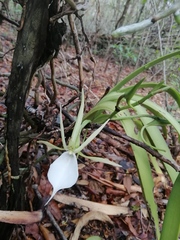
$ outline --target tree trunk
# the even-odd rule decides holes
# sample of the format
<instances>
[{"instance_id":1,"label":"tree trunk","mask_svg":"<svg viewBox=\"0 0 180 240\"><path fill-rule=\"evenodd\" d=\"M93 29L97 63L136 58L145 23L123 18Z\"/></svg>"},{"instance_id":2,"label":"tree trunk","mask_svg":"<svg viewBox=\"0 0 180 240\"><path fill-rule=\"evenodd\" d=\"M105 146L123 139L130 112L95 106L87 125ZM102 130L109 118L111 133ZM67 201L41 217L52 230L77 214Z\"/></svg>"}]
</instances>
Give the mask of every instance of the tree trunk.
<instances>
[{"instance_id":1,"label":"tree trunk","mask_svg":"<svg viewBox=\"0 0 180 240\"><path fill-rule=\"evenodd\" d=\"M6 164L10 163L11 182L8 182L9 188L7 189L4 182L0 194L0 201L1 209L16 210L22 210L23 206L22 202L24 198L21 194L21 189L23 189L23 184L21 179L19 176L19 158L18 154L19 138L20 129L23 116L23 111L25 103L26 95L30 85L32 77L40 63L40 60L45 50L49 20L49 0L26 0L26 6L24 24L17 37L16 47L14 53L12 65L11 75L10 75L6 101L7 109L7 121L6 144L7 148L6 155ZM0 231L1 239L8 240L13 230L13 225L1 224L0 227Z\"/></svg>"}]
</instances>

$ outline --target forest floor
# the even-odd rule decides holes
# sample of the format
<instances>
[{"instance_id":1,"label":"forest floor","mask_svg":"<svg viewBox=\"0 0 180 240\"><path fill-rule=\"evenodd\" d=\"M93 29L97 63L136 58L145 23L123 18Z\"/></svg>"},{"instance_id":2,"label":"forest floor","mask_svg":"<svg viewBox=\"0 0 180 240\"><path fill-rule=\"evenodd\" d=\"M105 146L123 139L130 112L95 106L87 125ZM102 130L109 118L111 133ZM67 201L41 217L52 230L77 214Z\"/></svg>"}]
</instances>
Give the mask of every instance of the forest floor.
<instances>
[{"instance_id":1,"label":"forest floor","mask_svg":"<svg viewBox=\"0 0 180 240\"><path fill-rule=\"evenodd\" d=\"M111 167L101 163L95 163L85 159L79 158L79 178L76 184L72 188L63 190L55 196L57 197L51 201L47 207L54 219L50 218L47 213L44 213L42 221L28 225L19 226L11 239L64 239L70 239L74 232L74 239L84 240L91 236L100 236L100 238L105 240L142 239L146 240L155 239L153 222L149 214L143 196L132 150L129 142L106 132L102 131L95 140L92 141L85 150L85 153L91 156L99 156L106 157L122 166L121 168ZM52 94L51 73L49 64L46 64L42 70L45 81L46 91L42 84L37 87L38 74L34 75L26 103L26 117L22 122L19 153L21 168L31 170L25 180L26 190L26 197L28 205L27 210L34 211L39 209L51 194L51 186L47 178L47 173L50 163L58 157L58 152L47 153L45 146L41 144L38 145L36 140L42 138L58 146L61 146L61 140L59 126L59 112L58 103L60 102L64 108L71 117L75 116L77 113L75 104L78 98L79 76L79 69L75 59L75 49L71 46L63 46L55 62L55 77L57 81L58 94L56 104L50 104L49 94ZM118 79L119 81L133 71L135 67L129 66L123 67L119 75L119 65L107 57L94 56L96 64L90 60L90 57L87 52L83 57L84 78L86 97L86 111L88 111L103 95L108 87L113 87ZM5 95L8 85L8 76L10 76L13 51L8 51L15 46L15 39L14 30L9 34L6 26L2 24L0 28L0 34L1 42L0 51L1 57L5 52L9 52L0 59L0 92L1 96L0 107L0 138L3 143L5 121L4 114L6 114ZM168 197L170 193L171 187L170 183L164 184L160 176L153 175L155 184L154 194L157 202L161 226ZM124 133L122 126L112 122L107 125L112 129ZM165 104L162 95L157 95L155 101L161 105ZM32 131L30 120L37 124L36 130ZM151 74L147 72L141 75L141 77L152 78ZM62 232L56 229L56 224L61 228ZM66 129L70 123L66 121ZM38 199L39 195L43 199ZM35 93L37 97L35 101ZM4 169L1 174L6 170Z\"/></svg>"}]
</instances>

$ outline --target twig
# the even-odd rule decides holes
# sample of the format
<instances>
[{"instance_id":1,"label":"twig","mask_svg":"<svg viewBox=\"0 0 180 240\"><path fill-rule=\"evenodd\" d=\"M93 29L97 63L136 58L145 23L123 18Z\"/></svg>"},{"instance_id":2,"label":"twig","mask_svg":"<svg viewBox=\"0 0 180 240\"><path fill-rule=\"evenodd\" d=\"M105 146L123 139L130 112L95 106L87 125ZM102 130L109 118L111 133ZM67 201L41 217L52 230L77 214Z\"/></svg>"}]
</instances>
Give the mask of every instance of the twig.
<instances>
[{"instance_id":1,"label":"twig","mask_svg":"<svg viewBox=\"0 0 180 240\"><path fill-rule=\"evenodd\" d=\"M176 12L180 7L180 2L178 1L168 9L158 13L154 16L149 18L149 19L144 20L138 23L136 23L129 25L121 27L115 30L112 34L112 36L116 38L122 36L126 34L131 34L137 32L137 31L141 31L148 27L149 27L158 21Z\"/></svg>"},{"instance_id":2,"label":"twig","mask_svg":"<svg viewBox=\"0 0 180 240\"><path fill-rule=\"evenodd\" d=\"M162 41L161 30L159 22L158 21L157 26L158 32L159 44L161 56L163 56L164 55L163 50L163 45ZM167 71L166 65L166 61L164 61L162 62L163 68L163 74L164 84L167 84L167 75L166 71ZM164 93L165 97L165 107L167 111L168 109L168 96L167 92ZM153 4L155 8L156 12L157 12L156 2L154 1L153 0Z\"/></svg>"},{"instance_id":3,"label":"twig","mask_svg":"<svg viewBox=\"0 0 180 240\"><path fill-rule=\"evenodd\" d=\"M57 223L55 219L51 213L48 209L48 207L45 208L46 213L48 216L51 222L58 232L62 240L67 240L67 238L65 237L63 232ZM42 198L40 192L39 192L37 184L35 184L32 186L35 191L38 198L42 201Z\"/></svg>"},{"instance_id":4,"label":"twig","mask_svg":"<svg viewBox=\"0 0 180 240\"><path fill-rule=\"evenodd\" d=\"M38 75L37 82L34 88L35 94L35 102L34 106L38 106L39 104L39 88L42 82L43 74L42 75L42 70L41 69L37 71L39 72L37 73Z\"/></svg>"},{"instance_id":5,"label":"twig","mask_svg":"<svg viewBox=\"0 0 180 240\"><path fill-rule=\"evenodd\" d=\"M0 57L1 58L2 58L9 53L9 52L14 50L16 48L11 48L13 49L10 49L1 56ZM9 75L10 75L10 74L9 73Z\"/></svg>"},{"instance_id":6,"label":"twig","mask_svg":"<svg viewBox=\"0 0 180 240\"><path fill-rule=\"evenodd\" d=\"M168 164L172 167L178 172L180 172L180 166L173 160L171 160L166 158L158 152L154 150L150 147L144 143L143 143L128 136L124 134L122 134L113 130L106 126L105 126L103 130L106 132L107 132L113 135L124 139L144 149L148 152L153 156L157 158L163 162Z\"/></svg>"},{"instance_id":7,"label":"twig","mask_svg":"<svg viewBox=\"0 0 180 240\"><path fill-rule=\"evenodd\" d=\"M0 14L0 18L1 16L2 20L4 20L16 26L17 27L19 27L19 24L12 20L7 17L1 13Z\"/></svg>"},{"instance_id":8,"label":"twig","mask_svg":"<svg viewBox=\"0 0 180 240\"><path fill-rule=\"evenodd\" d=\"M65 107L67 106L72 102L78 97L78 95L76 96L71 97L71 99L69 99L67 103L62 106Z\"/></svg>"},{"instance_id":9,"label":"twig","mask_svg":"<svg viewBox=\"0 0 180 240\"><path fill-rule=\"evenodd\" d=\"M29 115L27 109L24 109L23 114L24 117L26 121L31 127L32 129L30 130L35 129L37 129L37 123L36 125L35 121L33 121L31 117Z\"/></svg>"},{"instance_id":10,"label":"twig","mask_svg":"<svg viewBox=\"0 0 180 240\"><path fill-rule=\"evenodd\" d=\"M85 38L86 43L87 41L87 46L84 48L88 48L87 49L89 53L90 59L94 64L94 67L92 73L92 81L91 81L90 81L88 89L90 92L92 82L94 80L95 76L95 72L96 62L92 54L91 49L91 45L88 37L85 31L83 22L82 17L81 15L80 17L77 11L75 14L79 20L81 25L81 29L83 34ZM88 98L88 94L87 92L87 96Z\"/></svg>"},{"instance_id":11,"label":"twig","mask_svg":"<svg viewBox=\"0 0 180 240\"><path fill-rule=\"evenodd\" d=\"M72 0L65 0L66 3L70 5L68 6L70 6L72 10L77 10L75 2Z\"/></svg>"},{"instance_id":12,"label":"twig","mask_svg":"<svg viewBox=\"0 0 180 240\"><path fill-rule=\"evenodd\" d=\"M50 22L53 23L51 22L56 22L58 19L63 17L63 16L72 14L76 11L74 10L69 10L71 9L68 10L64 12L59 13L56 15L50 18Z\"/></svg>"},{"instance_id":13,"label":"twig","mask_svg":"<svg viewBox=\"0 0 180 240\"><path fill-rule=\"evenodd\" d=\"M55 219L49 210L46 208L46 213L51 221L53 225L56 229L61 237L62 240L67 240L67 238L65 237L63 232L57 223Z\"/></svg>"},{"instance_id":14,"label":"twig","mask_svg":"<svg viewBox=\"0 0 180 240\"><path fill-rule=\"evenodd\" d=\"M55 77L54 74L55 76L54 69L54 62L53 57L50 61L51 76L52 86L53 84L53 89L54 93L51 99L51 103L52 105L55 101L57 97L57 89Z\"/></svg>"},{"instance_id":15,"label":"twig","mask_svg":"<svg viewBox=\"0 0 180 240\"><path fill-rule=\"evenodd\" d=\"M66 0L67 4L62 7L64 8L60 10L62 11L50 18L50 20L51 24L52 22L56 22L58 19L63 17L63 16L72 14L77 13L78 10L85 11L88 7L88 1L84 0L84 2L79 2L75 4L74 1L70 0Z\"/></svg>"},{"instance_id":16,"label":"twig","mask_svg":"<svg viewBox=\"0 0 180 240\"><path fill-rule=\"evenodd\" d=\"M55 79L56 83L62 86L64 86L76 91L79 95L79 90L76 86L66 83L63 81L61 81L57 79ZM52 79L47 75L44 76L48 79Z\"/></svg>"},{"instance_id":17,"label":"twig","mask_svg":"<svg viewBox=\"0 0 180 240\"><path fill-rule=\"evenodd\" d=\"M74 123L74 118L72 117L70 117L72 116L68 114L68 112L63 109L62 108L62 112L65 117L72 123Z\"/></svg>"},{"instance_id":18,"label":"twig","mask_svg":"<svg viewBox=\"0 0 180 240\"><path fill-rule=\"evenodd\" d=\"M82 87L83 89L84 83L83 74L82 57L82 53L78 37L78 35L76 27L72 14L68 16L69 23L73 36L74 43L76 51L77 59L78 60L79 72L80 85L79 88L81 92Z\"/></svg>"},{"instance_id":19,"label":"twig","mask_svg":"<svg viewBox=\"0 0 180 240\"><path fill-rule=\"evenodd\" d=\"M23 4L22 11L21 19L20 24L20 25L17 29L17 31L23 30L22 29L24 25L24 23L26 12L26 4L28 0L25 0Z\"/></svg>"}]
</instances>

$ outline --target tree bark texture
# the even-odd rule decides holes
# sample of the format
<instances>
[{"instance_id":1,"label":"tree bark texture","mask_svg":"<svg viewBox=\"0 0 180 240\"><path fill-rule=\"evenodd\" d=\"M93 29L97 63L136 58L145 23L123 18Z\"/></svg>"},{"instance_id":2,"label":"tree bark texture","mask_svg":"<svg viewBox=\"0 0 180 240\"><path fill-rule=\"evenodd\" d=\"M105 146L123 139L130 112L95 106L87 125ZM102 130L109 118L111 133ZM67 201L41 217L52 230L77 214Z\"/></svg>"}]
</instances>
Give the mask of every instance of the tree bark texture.
<instances>
[{"instance_id":1,"label":"tree bark texture","mask_svg":"<svg viewBox=\"0 0 180 240\"><path fill-rule=\"evenodd\" d=\"M7 154L6 161L9 161L11 176L11 182L9 186L5 186L5 180L0 192L0 201L1 209L16 210L22 210L23 206L21 200L25 198L21 193L21 189L23 189L23 183L19 175L19 158L18 154L19 140L20 129L23 116L23 111L27 94L33 75L38 67L41 63L41 59L45 54L47 43L49 23L49 18L52 14L50 14L50 5L55 4L57 7L57 0L52 1L48 0L26 0L26 9L24 23L22 28L18 34L14 53L10 78L9 79L9 83L6 100L7 110L7 123L6 138ZM1 239L8 240L12 231L14 225L0 224Z\"/></svg>"}]
</instances>

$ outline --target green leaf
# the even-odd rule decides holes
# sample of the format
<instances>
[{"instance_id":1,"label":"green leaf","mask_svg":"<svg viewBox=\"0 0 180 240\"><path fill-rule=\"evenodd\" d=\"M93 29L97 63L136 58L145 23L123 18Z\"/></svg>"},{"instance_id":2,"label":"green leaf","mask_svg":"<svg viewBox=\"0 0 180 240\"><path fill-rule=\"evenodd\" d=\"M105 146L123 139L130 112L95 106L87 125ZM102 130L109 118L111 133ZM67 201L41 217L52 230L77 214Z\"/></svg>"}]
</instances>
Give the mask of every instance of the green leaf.
<instances>
[{"instance_id":1,"label":"green leaf","mask_svg":"<svg viewBox=\"0 0 180 240\"><path fill-rule=\"evenodd\" d=\"M174 161L169 148L166 142L163 137L161 132L158 128L157 126L152 126L148 128L146 128L149 138L149 142L159 149L163 149L163 151L159 150L157 151L165 157L169 159L173 159L171 160ZM165 163L163 163L170 177L173 182L176 180L178 174L172 167ZM138 114L143 114L147 113L146 109L141 106L138 106L135 108ZM141 118L142 123L146 126L151 122L151 118ZM153 104L153 109L156 109L157 106L159 114L160 110L162 108L155 104ZM163 108L164 114L164 118L166 114L165 113L166 112ZM160 115L161 116L162 118L162 115ZM146 106L147 108L147 105Z\"/></svg>"},{"instance_id":2,"label":"green leaf","mask_svg":"<svg viewBox=\"0 0 180 240\"><path fill-rule=\"evenodd\" d=\"M136 164L138 169L139 176L141 181L141 184L145 198L146 201L149 208L154 221L156 232L157 239L158 239L160 234L159 229L159 224L157 206L154 200L153 190L154 186L149 159L147 152L143 149L133 144L131 144L134 154L136 160ZM137 140L141 141L140 133L136 134L134 130L136 126L135 126L134 122L130 119L128 120L124 120L121 122L126 132L126 134ZM129 114L127 110L126 112L126 116L130 115Z\"/></svg>"},{"instance_id":3,"label":"green leaf","mask_svg":"<svg viewBox=\"0 0 180 240\"><path fill-rule=\"evenodd\" d=\"M148 127L155 126L161 126L162 130L162 132L165 138L167 137L167 127L166 129L167 124L168 124L170 123L165 120L161 119L156 120L156 119L150 122L146 125L143 126L141 130L141 136L144 142L146 142L146 141L143 137L144 132L146 131ZM157 147L153 146L150 144L150 147L154 149L158 149ZM166 151L163 149L161 149L161 151ZM158 127L156 130L159 131ZM151 128L150 129L151 131Z\"/></svg>"},{"instance_id":4,"label":"green leaf","mask_svg":"<svg viewBox=\"0 0 180 240\"><path fill-rule=\"evenodd\" d=\"M142 83L145 79L144 77L142 80L141 80L130 89L130 91L129 91L125 94L125 98L127 102L127 104L131 107L132 107L130 103L131 98L132 99L136 92L140 87Z\"/></svg>"},{"instance_id":5,"label":"green leaf","mask_svg":"<svg viewBox=\"0 0 180 240\"><path fill-rule=\"evenodd\" d=\"M177 24L180 25L180 9L178 9L174 14L174 18Z\"/></svg>"},{"instance_id":6,"label":"green leaf","mask_svg":"<svg viewBox=\"0 0 180 240\"><path fill-rule=\"evenodd\" d=\"M180 133L180 125L178 121L169 113L164 109L158 105L149 100L146 100L142 105L149 110L156 116L159 116L161 118L165 118L169 123L170 124L175 128L179 135ZM140 97L139 96L135 96L134 100L136 101L140 100Z\"/></svg>"},{"instance_id":7,"label":"green leaf","mask_svg":"<svg viewBox=\"0 0 180 240\"><path fill-rule=\"evenodd\" d=\"M171 58L175 56L180 55L180 50L179 50L177 51L176 51L172 53L166 55L154 60L144 65L136 70L130 74L120 82L119 83L115 85L115 87L111 89L109 93L117 91L120 89L127 83L142 72L145 71L151 67L167 59Z\"/></svg>"},{"instance_id":8,"label":"green leaf","mask_svg":"<svg viewBox=\"0 0 180 240\"><path fill-rule=\"evenodd\" d=\"M92 236L86 239L87 240L101 240L103 239L98 236Z\"/></svg>"},{"instance_id":9,"label":"green leaf","mask_svg":"<svg viewBox=\"0 0 180 240\"><path fill-rule=\"evenodd\" d=\"M146 0L141 0L141 3L144 4L148 1Z\"/></svg>"},{"instance_id":10,"label":"green leaf","mask_svg":"<svg viewBox=\"0 0 180 240\"><path fill-rule=\"evenodd\" d=\"M158 84L154 82L146 82L141 84L141 88L153 88L153 94L156 93L157 90L162 91L166 90L166 92L172 96L179 106L180 108L180 93L174 88L170 86L169 85L167 89L166 87L167 87L164 83L161 85L162 82ZM132 86L128 86L130 87L126 87L119 90L119 92L124 93L122 92L127 92L128 90L132 88ZM152 90L151 91L152 93Z\"/></svg>"},{"instance_id":11,"label":"green leaf","mask_svg":"<svg viewBox=\"0 0 180 240\"><path fill-rule=\"evenodd\" d=\"M178 240L178 239L180 232L180 209L179 205L180 195L180 172L176 180L172 189L172 191L169 198L165 214L160 240L170 240L170 239L174 240Z\"/></svg>"}]
</instances>

